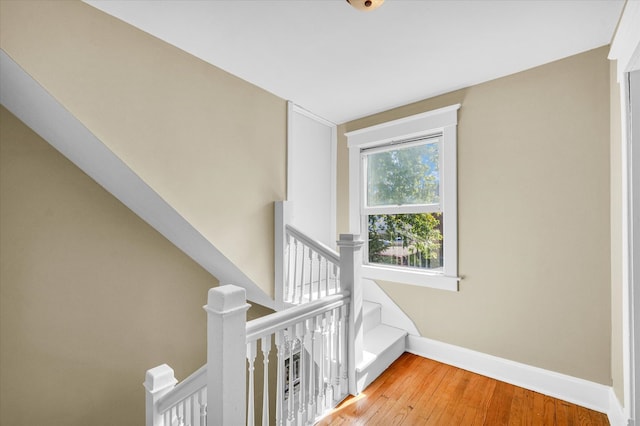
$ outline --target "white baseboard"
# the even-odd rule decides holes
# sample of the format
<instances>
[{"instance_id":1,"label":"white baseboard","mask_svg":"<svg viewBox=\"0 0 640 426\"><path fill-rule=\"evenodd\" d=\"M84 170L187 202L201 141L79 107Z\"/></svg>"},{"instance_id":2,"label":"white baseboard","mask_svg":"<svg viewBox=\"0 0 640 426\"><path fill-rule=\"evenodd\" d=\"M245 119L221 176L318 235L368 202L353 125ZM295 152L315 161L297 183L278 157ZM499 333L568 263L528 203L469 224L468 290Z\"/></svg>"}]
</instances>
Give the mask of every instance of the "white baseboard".
<instances>
[{"instance_id":1,"label":"white baseboard","mask_svg":"<svg viewBox=\"0 0 640 426\"><path fill-rule=\"evenodd\" d=\"M623 411L611 387L536 367L501 358L453 345L418 336L408 335L407 340L407 351L415 354L521 387L607 414L612 425L617 426L627 425Z\"/></svg>"},{"instance_id":2,"label":"white baseboard","mask_svg":"<svg viewBox=\"0 0 640 426\"><path fill-rule=\"evenodd\" d=\"M608 417L609 421L612 426L630 426L631 424L628 417L625 415L623 407L619 400L615 394L613 388L610 388L609 393L609 408L607 412Z\"/></svg>"}]
</instances>

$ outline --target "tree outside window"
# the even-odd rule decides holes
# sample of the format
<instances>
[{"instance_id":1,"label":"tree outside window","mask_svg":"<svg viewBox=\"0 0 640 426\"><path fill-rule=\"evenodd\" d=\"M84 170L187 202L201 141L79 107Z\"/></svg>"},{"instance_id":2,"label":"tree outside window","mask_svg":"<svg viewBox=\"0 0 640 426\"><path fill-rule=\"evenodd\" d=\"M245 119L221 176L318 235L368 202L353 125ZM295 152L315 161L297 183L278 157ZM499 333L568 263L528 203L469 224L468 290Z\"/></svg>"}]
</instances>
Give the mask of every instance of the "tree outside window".
<instances>
[{"instance_id":1,"label":"tree outside window","mask_svg":"<svg viewBox=\"0 0 640 426\"><path fill-rule=\"evenodd\" d=\"M385 147L379 147L362 153L366 165L365 169L366 193L364 210L368 229L368 257L369 263L383 264L430 269L437 269L443 267L443 220L440 206L439 137L431 137L415 141L410 141Z\"/></svg>"}]
</instances>

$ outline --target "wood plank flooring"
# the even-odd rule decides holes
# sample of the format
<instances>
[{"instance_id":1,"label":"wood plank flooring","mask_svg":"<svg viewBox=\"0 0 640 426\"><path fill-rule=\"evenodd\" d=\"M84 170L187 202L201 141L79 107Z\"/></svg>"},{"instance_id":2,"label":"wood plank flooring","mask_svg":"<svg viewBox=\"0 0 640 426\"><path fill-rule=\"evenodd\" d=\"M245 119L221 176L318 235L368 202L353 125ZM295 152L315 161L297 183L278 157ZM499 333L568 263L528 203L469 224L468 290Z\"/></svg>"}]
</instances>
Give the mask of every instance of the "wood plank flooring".
<instances>
[{"instance_id":1,"label":"wood plank flooring","mask_svg":"<svg viewBox=\"0 0 640 426\"><path fill-rule=\"evenodd\" d=\"M323 426L336 425L439 425L445 426L465 425L509 426L518 425L562 426L567 425L610 425L606 415L563 401L408 353L404 354L358 397L349 397L318 424Z\"/></svg>"}]
</instances>

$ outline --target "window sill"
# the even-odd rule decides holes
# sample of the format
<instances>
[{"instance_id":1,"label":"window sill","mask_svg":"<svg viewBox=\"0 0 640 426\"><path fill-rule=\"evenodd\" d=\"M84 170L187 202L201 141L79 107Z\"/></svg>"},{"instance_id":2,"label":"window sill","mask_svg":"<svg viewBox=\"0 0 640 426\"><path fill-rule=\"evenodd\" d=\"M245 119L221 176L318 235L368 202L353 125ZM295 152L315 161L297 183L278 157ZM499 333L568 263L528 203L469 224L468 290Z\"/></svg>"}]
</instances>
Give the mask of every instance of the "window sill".
<instances>
[{"instance_id":1,"label":"window sill","mask_svg":"<svg viewBox=\"0 0 640 426\"><path fill-rule=\"evenodd\" d=\"M442 275L442 274L408 270L368 265L363 265L362 270L362 276L369 279L386 281L431 288L457 292L459 288L458 284L461 278Z\"/></svg>"}]
</instances>

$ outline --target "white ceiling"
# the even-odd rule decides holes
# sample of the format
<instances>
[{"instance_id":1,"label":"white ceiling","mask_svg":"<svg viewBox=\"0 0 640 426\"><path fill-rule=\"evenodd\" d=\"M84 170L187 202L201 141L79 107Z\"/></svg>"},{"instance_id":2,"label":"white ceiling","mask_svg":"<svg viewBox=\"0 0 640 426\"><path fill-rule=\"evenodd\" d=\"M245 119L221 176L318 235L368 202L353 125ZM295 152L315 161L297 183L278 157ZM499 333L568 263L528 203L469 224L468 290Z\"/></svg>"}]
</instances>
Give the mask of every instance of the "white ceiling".
<instances>
[{"instance_id":1,"label":"white ceiling","mask_svg":"<svg viewBox=\"0 0 640 426\"><path fill-rule=\"evenodd\" d=\"M336 124L520 71L607 44L611 39L624 4L624 0L388 0L377 10L363 13L355 10L342 0L85 0L90 4L282 98L290 100Z\"/></svg>"}]
</instances>

